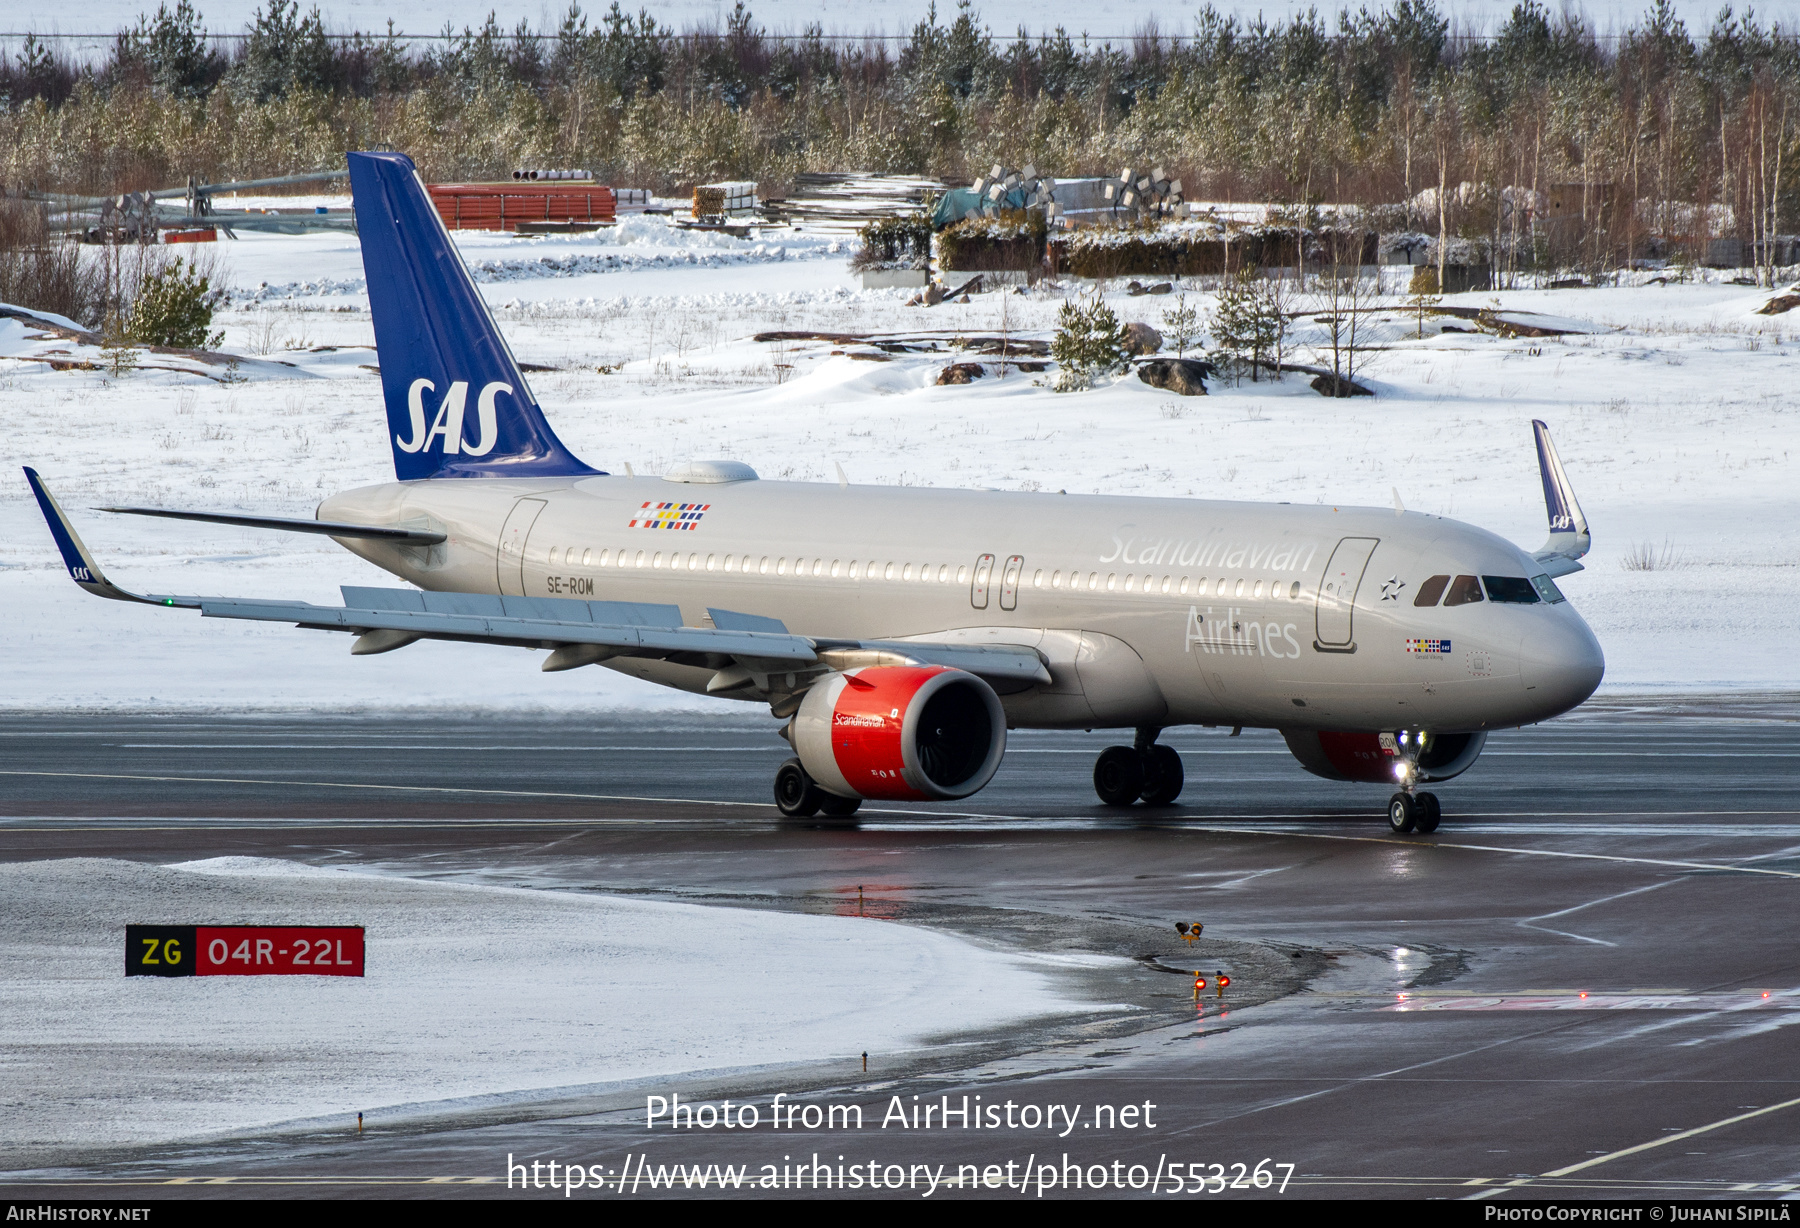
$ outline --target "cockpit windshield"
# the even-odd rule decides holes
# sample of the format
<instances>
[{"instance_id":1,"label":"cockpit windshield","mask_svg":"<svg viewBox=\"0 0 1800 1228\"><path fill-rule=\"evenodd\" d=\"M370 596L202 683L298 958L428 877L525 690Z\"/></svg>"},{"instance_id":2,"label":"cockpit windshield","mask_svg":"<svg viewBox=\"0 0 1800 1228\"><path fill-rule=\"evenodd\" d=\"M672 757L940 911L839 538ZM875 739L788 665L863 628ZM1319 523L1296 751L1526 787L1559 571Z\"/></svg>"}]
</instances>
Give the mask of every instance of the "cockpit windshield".
<instances>
[{"instance_id":1,"label":"cockpit windshield","mask_svg":"<svg viewBox=\"0 0 1800 1228\"><path fill-rule=\"evenodd\" d=\"M1498 603L1536 604L1542 600L1532 581L1522 577L1510 577L1483 575L1482 579L1489 600Z\"/></svg>"}]
</instances>

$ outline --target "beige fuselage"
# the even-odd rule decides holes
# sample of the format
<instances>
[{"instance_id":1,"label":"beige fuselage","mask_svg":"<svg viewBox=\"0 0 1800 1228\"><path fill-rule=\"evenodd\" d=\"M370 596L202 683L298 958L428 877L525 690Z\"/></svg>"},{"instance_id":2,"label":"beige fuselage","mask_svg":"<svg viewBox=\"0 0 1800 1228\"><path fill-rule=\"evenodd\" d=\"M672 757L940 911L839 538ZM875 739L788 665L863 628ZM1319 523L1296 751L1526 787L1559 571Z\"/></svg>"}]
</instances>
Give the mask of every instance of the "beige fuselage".
<instances>
[{"instance_id":1,"label":"beige fuselage","mask_svg":"<svg viewBox=\"0 0 1800 1228\"><path fill-rule=\"evenodd\" d=\"M344 546L422 589L677 604L687 625L709 626L708 608L779 618L791 632L814 637L1020 643L1040 650L1054 681L1001 697L1012 726L1054 728L1237 725L1293 729L1474 731L1541 721L1581 703L1599 683L1604 661L1591 631L1568 603L1414 605L1421 584L1431 575L1537 576L1543 567L1495 534L1444 518L1390 509L756 481L700 483L601 475L559 480L429 480L356 489L321 503L320 519L434 529L448 538L429 550L347 539ZM712 671L655 660L617 659L609 667L674 687L703 692Z\"/></svg>"}]
</instances>

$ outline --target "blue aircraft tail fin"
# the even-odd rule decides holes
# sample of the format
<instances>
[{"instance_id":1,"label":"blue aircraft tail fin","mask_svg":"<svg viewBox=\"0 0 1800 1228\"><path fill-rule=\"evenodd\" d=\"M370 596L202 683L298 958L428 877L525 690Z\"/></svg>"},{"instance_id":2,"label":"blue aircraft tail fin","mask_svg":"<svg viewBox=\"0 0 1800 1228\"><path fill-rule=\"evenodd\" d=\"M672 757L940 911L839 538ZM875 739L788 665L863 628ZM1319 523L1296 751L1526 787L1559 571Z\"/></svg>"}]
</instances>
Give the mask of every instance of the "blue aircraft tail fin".
<instances>
[{"instance_id":1,"label":"blue aircraft tail fin","mask_svg":"<svg viewBox=\"0 0 1800 1228\"><path fill-rule=\"evenodd\" d=\"M408 157L399 153L353 152L348 163L396 472L400 480L427 478L569 476L598 473L574 457L551 430Z\"/></svg>"}]
</instances>

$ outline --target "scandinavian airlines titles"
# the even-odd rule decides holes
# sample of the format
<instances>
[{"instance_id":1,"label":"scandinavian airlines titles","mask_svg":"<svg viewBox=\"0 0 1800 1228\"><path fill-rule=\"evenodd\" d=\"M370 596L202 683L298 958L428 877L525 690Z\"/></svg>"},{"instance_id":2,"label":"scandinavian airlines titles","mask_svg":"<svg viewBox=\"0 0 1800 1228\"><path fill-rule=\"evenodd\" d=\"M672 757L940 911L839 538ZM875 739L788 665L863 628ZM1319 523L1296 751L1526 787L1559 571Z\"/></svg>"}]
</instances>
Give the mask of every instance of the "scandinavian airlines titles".
<instances>
[{"instance_id":1,"label":"scandinavian airlines titles","mask_svg":"<svg viewBox=\"0 0 1800 1228\"><path fill-rule=\"evenodd\" d=\"M1305 542L1277 544L1234 543L1228 540L1198 541L1162 538L1151 540L1115 536L1112 553L1099 557L1099 562L1158 566L1167 564L1185 567L1220 567L1234 570L1303 573L1309 569L1317 550L1317 542Z\"/></svg>"}]
</instances>

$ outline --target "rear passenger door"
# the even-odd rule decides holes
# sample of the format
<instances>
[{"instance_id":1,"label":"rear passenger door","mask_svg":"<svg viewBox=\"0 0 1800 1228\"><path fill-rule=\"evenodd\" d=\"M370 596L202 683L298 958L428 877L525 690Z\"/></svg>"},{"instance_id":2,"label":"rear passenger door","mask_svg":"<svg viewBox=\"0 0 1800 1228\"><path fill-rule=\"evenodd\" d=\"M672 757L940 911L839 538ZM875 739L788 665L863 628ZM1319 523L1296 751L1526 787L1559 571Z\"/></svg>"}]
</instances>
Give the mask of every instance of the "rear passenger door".
<instances>
[{"instance_id":1,"label":"rear passenger door","mask_svg":"<svg viewBox=\"0 0 1800 1228\"><path fill-rule=\"evenodd\" d=\"M497 551L497 591L503 595L525 595L524 567L526 546L532 526L546 505L545 499L523 498L517 501L502 529Z\"/></svg>"}]
</instances>

